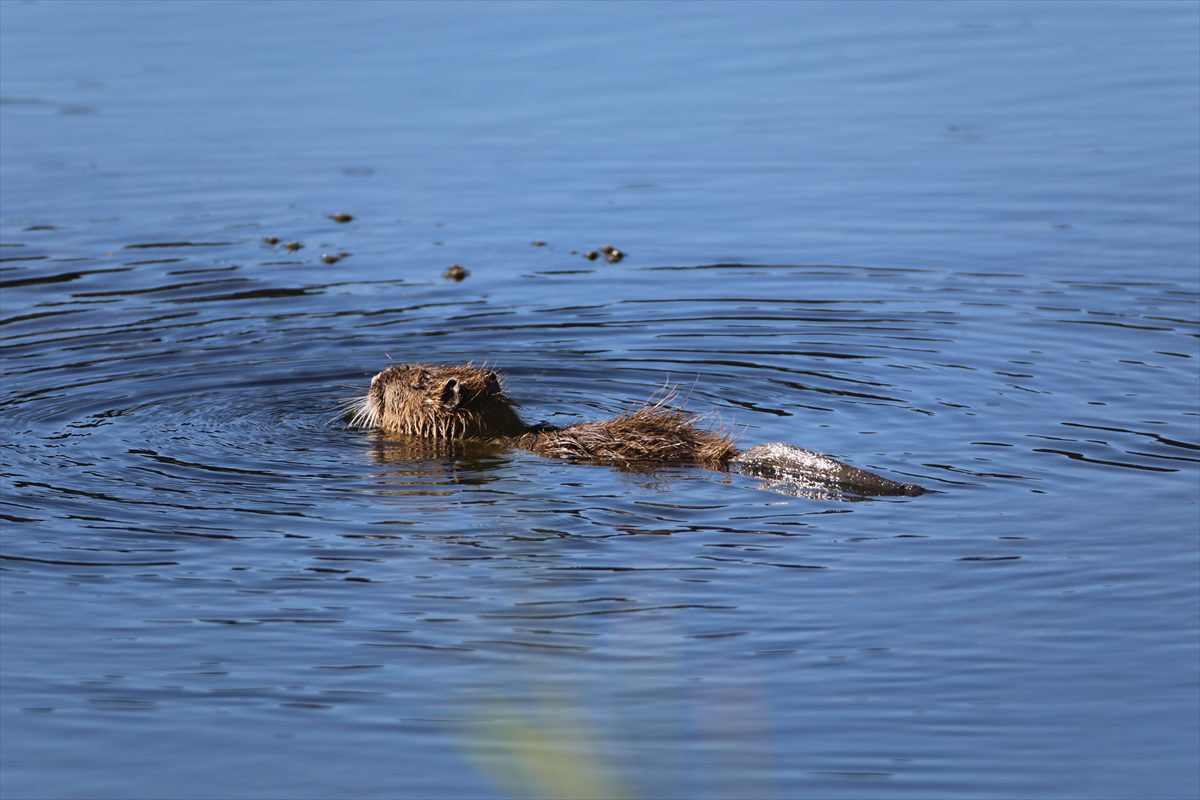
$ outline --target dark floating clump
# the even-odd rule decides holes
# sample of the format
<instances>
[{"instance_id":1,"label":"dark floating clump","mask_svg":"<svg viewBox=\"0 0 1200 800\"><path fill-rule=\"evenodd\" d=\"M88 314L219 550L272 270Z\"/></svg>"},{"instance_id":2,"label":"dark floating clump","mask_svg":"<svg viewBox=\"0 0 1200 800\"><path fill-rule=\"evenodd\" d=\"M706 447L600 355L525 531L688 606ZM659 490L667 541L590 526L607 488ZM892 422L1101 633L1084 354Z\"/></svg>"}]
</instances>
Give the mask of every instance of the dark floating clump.
<instances>
[{"instance_id":1,"label":"dark floating clump","mask_svg":"<svg viewBox=\"0 0 1200 800\"><path fill-rule=\"evenodd\" d=\"M448 267L444 272L442 277L445 279L460 282L469 275L469 271L460 265L455 264Z\"/></svg>"},{"instance_id":2,"label":"dark floating clump","mask_svg":"<svg viewBox=\"0 0 1200 800\"><path fill-rule=\"evenodd\" d=\"M353 215L346 213L336 213L334 214L328 215L328 218L339 224L343 224L351 222L354 218Z\"/></svg>"},{"instance_id":3,"label":"dark floating clump","mask_svg":"<svg viewBox=\"0 0 1200 800\"><path fill-rule=\"evenodd\" d=\"M290 252L294 252L300 250L305 246L303 244L297 241L289 241L284 245L285 249Z\"/></svg>"},{"instance_id":4,"label":"dark floating clump","mask_svg":"<svg viewBox=\"0 0 1200 800\"><path fill-rule=\"evenodd\" d=\"M540 240L535 240L530 242L531 245L535 247L542 247L546 246L547 242Z\"/></svg>"},{"instance_id":5,"label":"dark floating clump","mask_svg":"<svg viewBox=\"0 0 1200 800\"><path fill-rule=\"evenodd\" d=\"M608 262L612 264L618 263L625 258L627 254L617 248L610 245L606 245L597 251L593 250L585 252L583 257L590 261L596 261L602 253Z\"/></svg>"},{"instance_id":6,"label":"dark floating clump","mask_svg":"<svg viewBox=\"0 0 1200 800\"><path fill-rule=\"evenodd\" d=\"M349 252L340 252L335 254L322 254L320 257L323 262L331 265L351 255Z\"/></svg>"},{"instance_id":7,"label":"dark floating clump","mask_svg":"<svg viewBox=\"0 0 1200 800\"><path fill-rule=\"evenodd\" d=\"M278 245L280 241L279 237L273 236L267 236L262 238L262 243L266 245L273 246Z\"/></svg>"},{"instance_id":8,"label":"dark floating clump","mask_svg":"<svg viewBox=\"0 0 1200 800\"><path fill-rule=\"evenodd\" d=\"M606 245L602 250L606 255L606 259L609 263L614 264L619 262L627 255L622 251L614 247Z\"/></svg>"},{"instance_id":9,"label":"dark floating clump","mask_svg":"<svg viewBox=\"0 0 1200 800\"><path fill-rule=\"evenodd\" d=\"M33 225L23 229L23 231L53 231L60 230L59 226L51 225Z\"/></svg>"}]
</instances>

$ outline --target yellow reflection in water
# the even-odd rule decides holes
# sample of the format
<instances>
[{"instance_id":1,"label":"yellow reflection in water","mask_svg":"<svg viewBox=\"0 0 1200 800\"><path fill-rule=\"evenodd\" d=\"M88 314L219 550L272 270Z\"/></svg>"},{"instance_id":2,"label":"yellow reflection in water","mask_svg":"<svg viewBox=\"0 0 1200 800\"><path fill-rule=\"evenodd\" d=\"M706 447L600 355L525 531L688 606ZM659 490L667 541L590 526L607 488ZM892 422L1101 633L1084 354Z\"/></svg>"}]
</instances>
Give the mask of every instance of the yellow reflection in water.
<instances>
[{"instance_id":1,"label":"yellow reflection in water","mask_svg":"<svg viewBox=\"0 0 1200 800\"><path fill-rule=\"evenodd\" d=\"M538 797L550 800L631 800L633 794L613 776L613 770L599 759L601 750L582 722L571 715L564 703L540 702L537 715L525 713L512 703L498 701L493 704L488 724L479 723L471 733L468 753L481 772L517 797Z\"/></svg>"}]
</instances>

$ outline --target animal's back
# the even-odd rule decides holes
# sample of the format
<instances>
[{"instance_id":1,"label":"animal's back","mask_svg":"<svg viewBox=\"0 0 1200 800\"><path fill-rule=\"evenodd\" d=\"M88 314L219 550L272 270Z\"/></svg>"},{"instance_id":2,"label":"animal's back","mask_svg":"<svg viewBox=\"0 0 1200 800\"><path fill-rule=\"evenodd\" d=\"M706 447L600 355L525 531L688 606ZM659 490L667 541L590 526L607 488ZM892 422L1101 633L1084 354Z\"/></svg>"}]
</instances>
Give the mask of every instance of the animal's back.
<instances>
[{"instance_id":1,"label":"animal's back","mask_svg":"<svg viewBox=\"0 0 1200 800\"><path fill-rule=\"evenodd\" d=\"M655 404L604 421L574 424L565 428L530 432L518 437L517 444L542 456L623 465L637 465L694 463L713 468L724 468L737 452L731 440L718 433L697 427L688 414Z\"/></svg>"}]
</instances>

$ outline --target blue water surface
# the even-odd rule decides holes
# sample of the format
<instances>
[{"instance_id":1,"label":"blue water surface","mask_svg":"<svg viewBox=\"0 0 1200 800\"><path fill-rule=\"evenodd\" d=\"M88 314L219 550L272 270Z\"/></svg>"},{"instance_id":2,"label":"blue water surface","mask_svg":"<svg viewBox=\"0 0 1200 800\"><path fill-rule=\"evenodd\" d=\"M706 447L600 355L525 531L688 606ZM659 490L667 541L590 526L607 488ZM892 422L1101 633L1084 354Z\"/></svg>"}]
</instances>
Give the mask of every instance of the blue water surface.
<instances>
[{"instance_id":1,"label":"blue water surface","mask_svg":"<svg viewBox=\"0 0 1200 800\"><path fill-rule=\"evenodd\" d=\"M1200 7L1195 2L740 3L2 2L0 6L0 668L0 793L6 798L1196 798L1200 792ZM782 440L936 491L916 498L801 497L744 475L681 466L643 475L501 449L424 455L378 432L347 429L338 410L390 361L495 364L529 423L599 419L636 406L663 388L743 446ZM618 264L585 255L608 244L628 254ZM451 263L469 270L462 283L441 278Z\"/></svg>"}]
</instances>

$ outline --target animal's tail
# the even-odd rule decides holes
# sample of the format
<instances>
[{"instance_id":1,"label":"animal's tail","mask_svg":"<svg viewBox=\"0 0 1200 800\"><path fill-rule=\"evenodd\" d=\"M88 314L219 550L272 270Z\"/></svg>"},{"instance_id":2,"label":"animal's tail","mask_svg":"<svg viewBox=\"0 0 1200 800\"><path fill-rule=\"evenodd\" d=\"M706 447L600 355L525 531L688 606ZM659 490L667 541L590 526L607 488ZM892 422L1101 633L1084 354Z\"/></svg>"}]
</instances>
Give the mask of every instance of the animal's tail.
<instances>
[{"instance_id":1,"label":"animal's tail","mask_svg":"<svg viewBox=\"0 0 1200 800\"><path fill-rule=\"evenodd\" d=\"M843 491L861 495L900 495L915 496L923 494L926 490L915 484L897 482L851 466L824 455L782 443L770 443L756 446L737 455L731 462L743 473L798 486Z\"/></svg>"}]
</instances>

